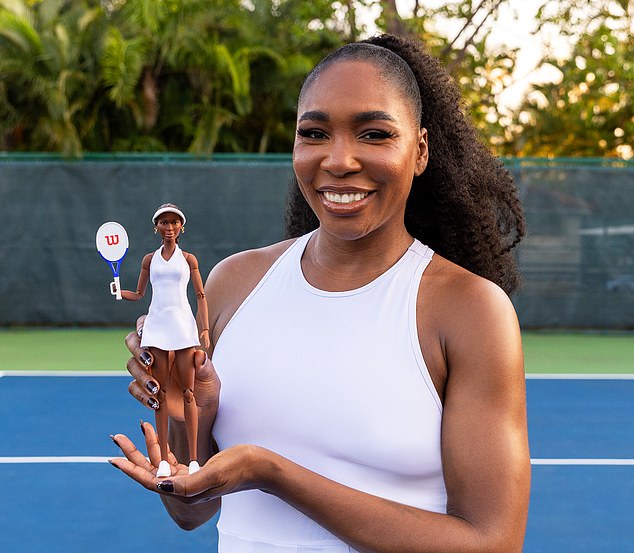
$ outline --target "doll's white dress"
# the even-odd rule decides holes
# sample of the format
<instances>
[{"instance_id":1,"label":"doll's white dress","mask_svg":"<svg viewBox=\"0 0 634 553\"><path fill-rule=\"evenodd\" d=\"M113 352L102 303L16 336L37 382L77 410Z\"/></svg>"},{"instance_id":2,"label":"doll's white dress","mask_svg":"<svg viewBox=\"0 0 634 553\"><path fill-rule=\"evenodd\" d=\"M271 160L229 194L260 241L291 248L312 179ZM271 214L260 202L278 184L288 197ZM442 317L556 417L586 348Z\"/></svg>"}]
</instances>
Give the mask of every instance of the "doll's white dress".
<instances>
[{"instance_id":1,"label":"doll's white dress","mask_svg":"<svg viewBox=\"0 0 634 553\"><path fill-rule=\"evenodd\" d=\"M150 280L152 287L152 298L148 313L143 328L141 347L156 347L166 351L174 351L200 345L196 323L187 296L187 287L190 277L190 267L178 245L169 260L165 260L161 254L163 245L153 255L150 265Z\"/></svg>"}]
</instances>

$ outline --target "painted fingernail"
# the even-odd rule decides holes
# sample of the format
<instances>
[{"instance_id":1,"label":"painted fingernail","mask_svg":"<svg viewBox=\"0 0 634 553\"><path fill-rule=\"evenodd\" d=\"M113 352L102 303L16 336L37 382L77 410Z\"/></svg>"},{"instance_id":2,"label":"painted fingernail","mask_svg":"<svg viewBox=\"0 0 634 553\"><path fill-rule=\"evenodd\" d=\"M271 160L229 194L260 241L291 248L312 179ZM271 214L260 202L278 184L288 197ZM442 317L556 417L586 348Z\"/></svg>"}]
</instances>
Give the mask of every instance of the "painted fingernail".
<instances>
[{"instance_id":1,"label":"painted fingernail","mask_svg":"<svg viewBox=\"0 0 634 553\"><path fill-rule=\"evenodd\" d=\"M143 331L142 327L137 329L137 334L139 338L142 338Z\"/></svg>"},{"instance_id":2,"label":"painted fingernail","mask_svg":"<svg viewBox=\"0 0 634 553\"><path fill-rule=\"evenodd\" d=\"M159 408L159 402L154 398L150 397L147 402L150 407L155 410L158 410Z\"/></svg>"},{"instance_id":3,"label":"painted fingernail","mask_svg":"<svg viewBox=\"0 0 634 553\"><path fill-rule=\"evenodd\" d=\"M122 470L111 460L113 459L108 459L109 464L110 464L114 467L120 470Z\"/></svg>"},{"instance_id":4,"label":"painted fingernail","mask_svg":"<svg viewBox=\"0 0 634 553\"><path fill-rule=\"evenodd\" d=\"M146 386L150 393L155 394L158 392L159 388L157 383L153 381L148 381L146 384Z\"/></svg>"},{"instance_id":5,"label":"painted fingernail","mask_svg":"<svg viewBox=\"0 0 634 553\"><path fill-rule=\"evenodd\" d=\"M164 480L157 483L157 488L162 491L170 493L174 492L174 486L172 481L170 480Z\"/></svg>"},{"instance_id":6,"label":"painted fingernail","mask_svg":"<svg viewBox=\"0 0 634 553\"><path fill-rule=\"evenodd\" d=\"M151 365L152 361L152 357L149 352L145 351L144 351L140 353L140 358L144 365L148 366Z\"/></svg>"},{"instance_id":7,"label":"painted fingernail","mask_svg":"<svg viewBox=\"0 0 634 553\"><path fill-rule=\"evenodd\" d=\"M118 447L120 447L119 443L117 441L114 436L115 435L110 435L110 437L114 444Z\"/></svg>"},{"instance_id":8,"label":"painted fingernail","mask_svg":"<svg viewBox=\"0 0 634 553\"><path fill-rule=\"evenodd\" d=\"M140 425L141 430L144 436L145 436L144 421L141 419L139 423Z\"/></svg>"}]
</instances>

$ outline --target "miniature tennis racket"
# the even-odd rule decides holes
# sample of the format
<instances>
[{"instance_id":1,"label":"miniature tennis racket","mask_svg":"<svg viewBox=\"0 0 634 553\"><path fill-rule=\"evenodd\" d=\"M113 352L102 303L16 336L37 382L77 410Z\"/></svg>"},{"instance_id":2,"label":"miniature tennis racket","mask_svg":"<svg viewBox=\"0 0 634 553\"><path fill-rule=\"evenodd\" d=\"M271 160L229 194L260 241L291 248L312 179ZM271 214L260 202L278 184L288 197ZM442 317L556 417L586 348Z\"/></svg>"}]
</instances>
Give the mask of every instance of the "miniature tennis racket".
<instances>
[{"instance_id":1,"label":"miniature tennis racket","mask_svg":"<svg viewBox=\"0 0 634 553\"><path fill-rule=\"evenodd\" d=\"M96 246L99 253L104 260L110 265L114 278L113 282L110 283L110 290L112 295L115 295L117 300L122 300L119 276L119 267L128 250L129 244L127 233L122 225L116 222L106 222L99 227L96 234Z\"/></svg>"}]
</instances>

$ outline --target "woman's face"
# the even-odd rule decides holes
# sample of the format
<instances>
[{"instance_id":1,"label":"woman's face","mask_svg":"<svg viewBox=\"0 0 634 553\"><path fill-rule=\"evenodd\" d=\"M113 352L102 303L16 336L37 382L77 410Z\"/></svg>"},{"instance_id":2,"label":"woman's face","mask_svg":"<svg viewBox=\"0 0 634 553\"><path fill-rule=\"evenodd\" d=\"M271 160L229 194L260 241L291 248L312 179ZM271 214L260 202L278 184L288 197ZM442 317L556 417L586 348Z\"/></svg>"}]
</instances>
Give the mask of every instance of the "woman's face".
<instances>
[{"instance_id":1,"label":"woman's face","mask_svg":"<svg viewBox=\"0 0 634 553\"><path fill-rule=\"evenodd\" d=\"M182 221L179 215L175 213L167 212L160 215L157 221L156 226L161 236L163 241L175 241L178 237L181 231L182 225Z\"/></svg>"},{"instance_id":2,"label":"woman's face","mask_svg":"<svg viewBox=\"0 0 634 553\"><path fill-rule=\"evenodd\" d=\"M422 174L427 162L427 139L425 129L420 129L410 103L390 79L382 76L378 68L369 62L341 60L326 68L305 90L298 107L297 131L293 153L293 165L301 191L320 221L320 228L344 239L358 239L384 229L403 230L405 205L414 175Z\"/></svg>"}]
</instances>

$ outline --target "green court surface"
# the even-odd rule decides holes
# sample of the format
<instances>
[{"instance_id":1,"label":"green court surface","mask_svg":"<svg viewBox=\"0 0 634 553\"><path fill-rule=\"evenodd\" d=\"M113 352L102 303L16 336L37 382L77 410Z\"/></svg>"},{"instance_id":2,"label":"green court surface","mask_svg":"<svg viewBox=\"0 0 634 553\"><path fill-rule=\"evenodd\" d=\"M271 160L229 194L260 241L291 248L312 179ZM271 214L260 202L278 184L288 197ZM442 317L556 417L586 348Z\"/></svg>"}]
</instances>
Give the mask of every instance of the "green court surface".
<instances>
[{"instance_id":1,"label":"green court surface","mask_svg":"<svg viewBox=\"0 0 634 553\"><path fill-rule=\"evenodd\" d=\"M133 328L112 328L68 329L42 329L20 328L20 329L0 329L0 370L89 371L125 371L125 363L130 356L124 342L125 337Z\"/></svg>"},{"instance_id":2,"label":"green court surface","mask_svg":"<svg viewBox=\"0 0 634 553\"><path fill-rule=\"evenodd\" d=\"M0 329L0 370L18 370L125 371L125 364L129 356L124 344L124 338L131 329L111 328L77 329L40 329L20 328L16 329ZM533 332L523 333L526 372L534 373L634 373L634 334L584 334Z\"/></svg>"}]
</instances>

